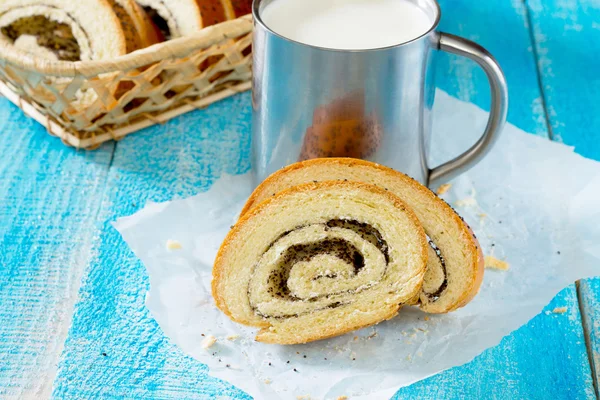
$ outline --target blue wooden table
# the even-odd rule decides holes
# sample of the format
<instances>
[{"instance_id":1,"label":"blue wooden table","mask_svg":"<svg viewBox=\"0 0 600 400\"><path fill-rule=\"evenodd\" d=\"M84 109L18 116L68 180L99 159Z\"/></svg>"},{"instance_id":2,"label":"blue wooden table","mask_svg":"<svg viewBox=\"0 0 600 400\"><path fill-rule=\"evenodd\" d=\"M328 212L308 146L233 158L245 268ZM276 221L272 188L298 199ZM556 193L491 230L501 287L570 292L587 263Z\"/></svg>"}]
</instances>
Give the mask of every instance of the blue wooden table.
<instances>
[{"instance_id":1,"label":"blue wooden table","mask_svg":"<svg viewBox=\"0 0 600 400\"><path fill-rule=\"evenodd\" d=\"M188 196L207 190L222 173L242 173L249 169L250 94L245 93L184 116L89 152L72 150L46 134L44 129L2 98L0 104L0 399L86 399L90 398L179 399L250 398L240 390L207 374L207 367L185 355L165 337L143 304L149 281L144 268L110 224L116 217L132 214L150 200L159 201ZM528 132L573 145L578 153L600 161L600 0L443 0L442 30L473 39L488 48L499 60L506 73L511 99L508 120ZM600 369L600 280L591 279L564 289L548 307L567 306L567 314L543 313L468 364L447 371L399 391L395 398L450 399L454 398L543 399L596 399ZM482 72L470 61L442 55L438 64L438 86L457 97L487 108L489 104L488 86Z\"/></svg>"}]
</instances>

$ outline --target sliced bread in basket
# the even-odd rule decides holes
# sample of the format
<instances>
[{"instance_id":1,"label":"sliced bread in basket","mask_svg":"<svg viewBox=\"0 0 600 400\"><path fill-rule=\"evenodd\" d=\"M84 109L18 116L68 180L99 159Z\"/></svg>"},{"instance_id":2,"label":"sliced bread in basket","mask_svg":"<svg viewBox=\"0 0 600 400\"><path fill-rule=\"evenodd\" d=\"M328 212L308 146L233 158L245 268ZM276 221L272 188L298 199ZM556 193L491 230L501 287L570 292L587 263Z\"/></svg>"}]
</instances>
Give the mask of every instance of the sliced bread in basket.
<instances>
[{"instance_id":1,"label":"sliced bread in basket","mask_svg":"<svg viewBox=\"0 0 600 400\"><path fill-rule=\"evenodd\" d=\"M44 58L69 61L100 60L114 58L127 53L127 41L120 21L108 2L104 0L2 0L0 4L0 22L1 40L10 43L16 47Z\"/></svg>"},{"instance_id":2,"label":"sliced bread in basket","mask_svg":"<svg viewBox=\"0 0 600 400\"><path fill-rule=\"evenodd\" d=\"M205 27L235 18L235 13L230 0L136 0L139 5L142 6L163 38L167 40L191 34Z\"/></svg>"}]
</instances>

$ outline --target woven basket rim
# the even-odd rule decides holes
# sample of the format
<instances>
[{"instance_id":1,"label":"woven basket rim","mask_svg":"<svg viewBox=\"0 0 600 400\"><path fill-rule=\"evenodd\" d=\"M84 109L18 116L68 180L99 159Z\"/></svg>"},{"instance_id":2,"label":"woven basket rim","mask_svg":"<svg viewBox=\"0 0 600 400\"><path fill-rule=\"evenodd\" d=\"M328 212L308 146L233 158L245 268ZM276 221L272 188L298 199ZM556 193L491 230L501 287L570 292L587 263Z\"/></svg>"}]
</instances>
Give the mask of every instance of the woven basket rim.
<instances>
[{"instance_id":1,"label":"woven basket rim","mask_svg":"<svg viewBox=\"0 0 600 400\"><path fill-rule=\"evenodd\" d=\"M14 47L4 41L0 40L0 63L7 62L23 69L57 77L74 77L81 76L90 78L103 74L133 69L157 62L165 58L184 57L196 49L202 47L207 47L226 38L235 38L249 32L252 26L252 15L247 15L236 19L223 22L219 24L207 27L191 35L156 44L110 60L88 61L75 61L77 62L47 60L30 54Z\"/></svg>"}]
</instances>

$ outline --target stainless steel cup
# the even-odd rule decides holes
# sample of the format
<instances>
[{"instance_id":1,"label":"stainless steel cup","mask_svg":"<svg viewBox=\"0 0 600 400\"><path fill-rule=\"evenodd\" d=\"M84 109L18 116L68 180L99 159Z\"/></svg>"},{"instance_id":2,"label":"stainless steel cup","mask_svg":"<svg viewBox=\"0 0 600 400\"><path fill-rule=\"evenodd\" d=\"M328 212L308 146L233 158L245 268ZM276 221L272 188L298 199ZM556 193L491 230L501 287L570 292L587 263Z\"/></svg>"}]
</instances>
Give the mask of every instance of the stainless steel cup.
<instances>
[{"instance_id":1,"label":"stainless steel cup","mask_svg":"<svg viewBox=\"0 0 600 400\"><path fill-rule=\"evenodd\" d=\"M411 0L428 14L434 22L428 32L408 42L385 48L362 50L342 50L322 48L295 42L272 31L261 20L261 11L270 3L277 0L255 0L253 5L254 25L253 60L253 112L252 169L257 184L279 168L300 160L318 157L344 156L368 159L404 172L422 183L435 187L472 167L486 154L498 137L506 120L508 99L506 82L500 67L494 58L482 47L466 39L436 31L441 14L439 6L435 0ZM487 74L491 89L491 111L485 131L479 140L468 150L456 158L431 169L427 164L431 123L431 113L435 90L431 55L437 49L467 57L477 62Z\"/></svg>"}]
</instances>

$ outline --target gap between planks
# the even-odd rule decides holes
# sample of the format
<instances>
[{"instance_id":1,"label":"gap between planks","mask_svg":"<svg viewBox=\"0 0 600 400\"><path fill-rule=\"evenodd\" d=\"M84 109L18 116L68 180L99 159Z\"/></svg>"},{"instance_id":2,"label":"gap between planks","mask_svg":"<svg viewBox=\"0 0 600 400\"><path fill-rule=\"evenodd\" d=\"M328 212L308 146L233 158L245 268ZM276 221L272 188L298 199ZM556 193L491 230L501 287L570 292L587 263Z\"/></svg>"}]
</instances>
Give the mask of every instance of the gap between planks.
<instances>
[{"instance_id":1,"label":"gap between planks","mask_svg":"<svg viewBox=\"0 0 600 400\"><path fill-rule=\"evenodd\" d=\"M533 57L535 58L537 84L539 88L540 92L541 104L543 109L544 117L548 134L550 140L555 141L547 105L546 93L544 89L542 78L542 73L539 62L539 55L536 43L535 35L533 29L533 22L530 8L529 10L528 0L522 0L524 8L528 31L532 48Z\"/></svg>"},{"instance_id":2,"label":"gap between planks","mask_svg":"<svg viewBox=\"0 0 600 400\"><path fill-rule=\"evenodd\" d=\"M584 308L583 294L580 285L581 281L577 280L576 285L577 300L581 317L582 325L584 333L585 343L588 355L588 358L590 365L594 390L597 399L600 399L600 394L598 386L598 377L596 371L597 371L593 354L592 340L590 336L590 332L592 332L591 323L589 317Z\"/></svg>"}]
</instances>

